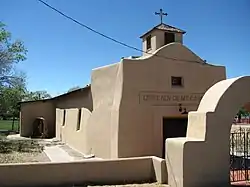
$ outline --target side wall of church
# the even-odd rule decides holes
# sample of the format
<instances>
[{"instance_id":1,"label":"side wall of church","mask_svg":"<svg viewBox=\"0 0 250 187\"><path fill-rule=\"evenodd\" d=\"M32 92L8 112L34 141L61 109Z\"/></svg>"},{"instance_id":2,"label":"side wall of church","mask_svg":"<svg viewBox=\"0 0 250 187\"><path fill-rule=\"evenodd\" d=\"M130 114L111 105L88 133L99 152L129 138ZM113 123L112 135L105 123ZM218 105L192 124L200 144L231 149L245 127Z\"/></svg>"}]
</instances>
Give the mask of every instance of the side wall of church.
<instances>
[{"instance_id":1,"label":"side wall of church","mask_svg":"<svg viewBox=\"0 0 250 187\"><path fill-rule=\"evenodd\" d=\"M73 148L83 153L88 154L89 150L87 148L86 142L87 134L86 130L91 113L88 109L84 108L81 108L80 118L78 115L79 115L79 108L63 109L56 108L56 138L69 145ZM65 115L65 122L64 119L64 113Z\"/></svg>"},{"instance_id":2,"label":"side wall of church","mask_svg":"<svg viewBox=\"0 0 250 187\"><path fill-rule=\"evenodd\" d=\"M76 92L69 95L66 95L62 97L55 100L56 104L56 107L62 109L77 108L81 108L83 107L89 109L91 112L93 109L93 103L92 98L91 89L90 87L80 91Z\"/></svg>"},{"instance_id":3,"label":"side wall of church","mask_svg":"<svg viewBox=\"0 0 250 187\"><path fill-rule=\"evenodd\" d=\"M55 135L55 108L54 103L50 100L48 101L38 101L22 103L21 105L20 116L20 135L24 137L28 137L32 135L33 128L33 124L34 120L38 117L43 117L46 121L47 126L48 124L48 133L50 137L54 137Z\"/></svg>"},{"instance_id":4,"label":"side wall of church","mask_svg":"<svg viewBox=\"0 0 250 187\"><path fill-rule=\"evenodd\" d=\"M82 111L80 124L80 128L78 131L78 116L79 108L62 108L57 107L56 112L56 138L66 143L75 149L85 154L93 154L98 157L105 158L117 157L118 152L117 150L118 134L119 106L121 98L122 88L122 64L120 63L115 64L103 67L93 70L91 84L91 101L93 98L93 112L87 108L81 108ZM65 112L65 123L64 120L64 110Z\"/></svg>"},{"instance_id":5,"label":"side wall of church","mask_svg":"<svg viewBox=\"0 0 250 187\"><path fill-rule=\"evenodd\" d=\"M124 59L123 64L123 83L122 98L120 106L119 117L118 146L118 157L144 156L149 155L162 156L163 139L162 122L163 117L180 117L184 115L179 112L179 103L189 111L193 111L197 109L201 98L208 88L217 82L226 78L225 67L202 64L201 59L181 44L170 44L158 50L157 55L188 60L184 61L173 60L152 56L148 58L135 60ZM183 77L183 87L173 87L171 83L171 76ZM199 61L197 62L189 62L191 61Z\"/></svg>"}]
</instances>

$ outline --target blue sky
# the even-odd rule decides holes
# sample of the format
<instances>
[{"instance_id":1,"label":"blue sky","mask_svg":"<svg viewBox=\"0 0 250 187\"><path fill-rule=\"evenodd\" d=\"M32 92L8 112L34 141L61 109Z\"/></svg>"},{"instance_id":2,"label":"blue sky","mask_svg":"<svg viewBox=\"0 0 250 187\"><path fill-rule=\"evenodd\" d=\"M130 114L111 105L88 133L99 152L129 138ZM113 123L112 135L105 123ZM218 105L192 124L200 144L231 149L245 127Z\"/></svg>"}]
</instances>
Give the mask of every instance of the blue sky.
<instances>
[{"instance_id":1,"label":"blue sky","mask_svg":"<svg viewBox=\"0 0 250 187\"><path fill-rule=\"evenodd\" d=\"M184 44L202 58L212 63L226 66L227 70L227 77L232 77L250 74L250 39L249 35L250 27L250 0L231 1L227 0L184 0L180 1L172 0L125 0L121 1L113 0L44 0L48 3L81 22L103 33L128 44L141 49L141 41L139 36L159 23L159 17L153 14L161 8L169 15L164 18L164 22L187 31L184 37ZM131 49L121 46L97 35L61 16L37 1L38 0L0 0L1 7L0 16L0 20L6 24L8 30L12 32L13 38L18 39L22 39L29 51L27 60L18 65L19 69L24 70L27 74L28 80L28 87L31 91L40 90L46 90L53 95L61 94L74 86L84 86L90 82L91 70L97 67L120 61L121 57L125 57L133 55L140 55L140 53Z\"/></svg>"}]
</instances>

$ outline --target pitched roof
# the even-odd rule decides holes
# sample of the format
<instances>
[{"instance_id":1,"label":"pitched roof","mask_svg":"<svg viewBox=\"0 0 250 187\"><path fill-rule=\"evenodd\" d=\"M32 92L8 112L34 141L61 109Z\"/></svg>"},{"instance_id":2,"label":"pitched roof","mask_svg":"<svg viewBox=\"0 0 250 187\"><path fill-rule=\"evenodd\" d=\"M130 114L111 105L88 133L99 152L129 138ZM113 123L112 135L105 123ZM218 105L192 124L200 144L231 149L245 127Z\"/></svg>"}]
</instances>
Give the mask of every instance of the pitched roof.
<instances>
[{"instance_id":1,"label":"pitched roof","mask_svg":"<svg viewBox=\"0 0 250 187\"><path fill-rule=\"evenodd\" d=\"M60 95L56 96L52 98L53 100L56 99L61 98L65 96L71 95L75 93L84 91L91 88L91 87L90 83L89 85L86 85L85 87L74 90Z\"/></svg>"},{"instance_id":2,"label":"pitched roof","mask_svg":"<svg viewBox=\"0 0 250 187\"><path fill-rule=\"evenodd\" d=\"M144 34L139 38L141 38L148 34L150 32L154 30L159 30L173 32L185 34L186 33L185 31L169 25L162 23L158 25L153 28Z\"/></svg>"},{"instance_id":3,"label":"pitched roof","mask_svg":"<svg viewBox=\"0 0 250 187\"><path fill-rule=\"evenodd\" d=\"M84 91L91 88L91 87L90 83L89 85L86 85L85 87L74 90L60 95L47 99L35 100L27 101L23 101L19 102L20 104L34 102L42 102L51 101L62 98L66 96L71 95L75 93Z\"/></svg>"}]
</instances>

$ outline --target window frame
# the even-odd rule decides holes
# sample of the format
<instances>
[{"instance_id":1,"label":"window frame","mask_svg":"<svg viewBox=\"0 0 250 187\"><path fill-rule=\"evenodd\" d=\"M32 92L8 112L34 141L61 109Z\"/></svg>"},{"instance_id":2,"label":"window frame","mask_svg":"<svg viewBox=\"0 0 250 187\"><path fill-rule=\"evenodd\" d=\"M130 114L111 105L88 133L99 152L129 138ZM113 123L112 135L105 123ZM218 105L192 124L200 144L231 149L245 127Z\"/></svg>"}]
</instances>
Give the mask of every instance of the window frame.
<instances>
[{"instance_id":1,"label":"window frame","mask_svg":"<svg viewBox=\"0 0 250 187\"><path fill-rule=\"evenodd\" d=\"M182 76L171 76L171 86L174 87L184 87L184 80ZM176 82L180 82L180 84L174 83L174 79L181 79Z\"/></svg>"}]
</instances>

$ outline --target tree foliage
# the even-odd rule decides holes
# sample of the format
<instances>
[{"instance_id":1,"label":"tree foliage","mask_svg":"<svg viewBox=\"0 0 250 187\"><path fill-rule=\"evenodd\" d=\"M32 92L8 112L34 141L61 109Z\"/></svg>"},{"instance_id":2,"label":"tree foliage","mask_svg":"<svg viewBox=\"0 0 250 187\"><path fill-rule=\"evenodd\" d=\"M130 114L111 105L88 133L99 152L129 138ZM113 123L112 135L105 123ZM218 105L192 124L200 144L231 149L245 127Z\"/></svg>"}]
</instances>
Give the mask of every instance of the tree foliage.
<instances>
[{"instance_id":1,"label":"tree foliage","mask_svg":"<svg viewBox=\"0 0 250 187\"><path fill-rule=\"evenodd\" d=\"M0 106L0 113L2 118L5 119L12 117L18 117L19 113L19 108L18 104L22 99L25 93L22 87L15 86L17 87L2 87L0 88L1 90L2 96L1 94L0 101L1 105Z\"/></svg>"},{"instance_id":2,"label":"tree foliage","mask_svg":"<svg viewBox=\"0 0 250 187\"><path fill-rule=\"evenodd\" d=\"M34 92L30 92L26 93L26 94L23 99L23 101L33 101L47 99L51 98L51 95L46 91L36 91Z\"/></svg>"},{"instance_id":3,"label":"tree foliage","mask_svg":"<svg viewBox=\"0 0 250 187\"><path fill-rule=\"evenodd\" d=\"M10 116L18 116L18 102L20 102L24 96L26 92L26 76L24 72L18 71L15 66L18 62L23 61L26 59L27 50L24 45L22 41L18 40L13 41L11 37L11 33L6 30L6 26L0 21L0 116L3 118L7 118Z\"/></svg>"},{"instance_id":4,"label":"tree foliage","mask_svg":"<svg viewBox=\"0 0 250 187\"><path fill-rule=\"evenodd\" d=\"M31 92L27 91L26 86L26 76L24 72L18 71L15 66L18 63L26 59L27 50L21 40L12 40L11 33L6 30L6 26L0 22L0 117L6 119L14 116L18 118L19 112L19 101L29 101L45 99L51 98L50 94L45 91L39 91Z\"/></svg>"},{"instance_id":5,"label":"tree foliage","mask_svg":"<svg viewBox=\"0 0 250 187\"><path fill-rule=\"evenodd\" d=\"M236 113L237 118L237 122L240 123L241 123L242 116L243 117L248 117L250 114L244 107L241 107L237 114Z\"/></svg>"},{"instance_id":6,"label":"tree foliage","mask_svg":"<svg viewBox=\"0 0 250 187\"><path fill-rule=\"evenodd\" d=\"M238 117L239 115L244 116L244 117L249 116L249 112L243 107L241 108L240 109L238 113L237 112Z\"/></svg>"},{"instance_id":7,"label":"tree foliage","mask_svg":"<svg viewBox=\"0 0 250 187\"><path fill-rule=\"evenodd\" d=\"M11 34L8 30L7 32L5 25L1 22L0 23L0 86L13 84L13 82L19 81L23 82L22 77L16 76L14 65L21 61L24 61L26 58L27 50L21 40L17 40L13 41L11 38Z\"/></svg>"}]
</instances>

